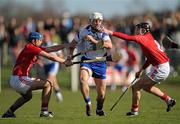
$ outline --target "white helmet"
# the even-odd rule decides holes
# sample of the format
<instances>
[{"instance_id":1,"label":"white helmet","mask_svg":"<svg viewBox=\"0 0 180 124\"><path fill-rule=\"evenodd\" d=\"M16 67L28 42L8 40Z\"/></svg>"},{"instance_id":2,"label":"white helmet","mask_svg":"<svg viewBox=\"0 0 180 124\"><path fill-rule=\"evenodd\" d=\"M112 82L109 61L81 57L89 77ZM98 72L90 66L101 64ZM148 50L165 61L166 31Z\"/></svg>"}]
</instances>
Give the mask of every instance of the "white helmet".
<instances>
[{"instance_id":1,"label":"white helmet","mask_svg":"<svg viewBox=\"0 0 180 124\"><path fill-rule=\"evenodd\" d=\"M95 12L91 14L90 17L90 21L98 19L101 20L103 20L103 16L102 13L96 12Z\"/></svg>"}]
</instances>

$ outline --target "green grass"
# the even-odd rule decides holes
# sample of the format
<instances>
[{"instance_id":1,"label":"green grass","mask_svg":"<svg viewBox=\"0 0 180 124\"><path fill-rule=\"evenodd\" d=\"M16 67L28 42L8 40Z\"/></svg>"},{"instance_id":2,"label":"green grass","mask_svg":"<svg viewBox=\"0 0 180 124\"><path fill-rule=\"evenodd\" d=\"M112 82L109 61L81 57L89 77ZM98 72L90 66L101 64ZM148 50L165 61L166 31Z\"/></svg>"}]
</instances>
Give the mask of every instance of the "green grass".
<instances>
[{"instance_id":1,"label":"green grass","mask_svg":"<svg viewBox=\"0 0 180 124\"><path fill-rule=\"evenodd\" d=\"M108 89L105 103L104 108L108 116L103 117L99 117L95 115L95 105L96 93L94 88L91 88L91 95L93 111L93 116L89 117L86 117L85 112L85 108L83 99L81 93L79 92L74 93L65 88L66 89L62 89L64 98L64 101L61 103L57 103L54 94L52 94L52 99L51 97L49 109L55 112L55 117L47 119L48 118L39 118L40 102L41 95L40 92L34 92L33 98L30 102L26 104L16 112L17 118L13 119L0 119L0 124L25 124L23 123L30 124L50 124L48 123L55 124L176 124L180 123L180 106L178 101L180 101L180 96L178 92L176 92L180 90L180 85L172 85L163 84L159 87L163 90L167 92L177 100L177 104L170 113L165 112L166 105L163 101L156 97L145 92L142 92L141 108L140 115L135 117L126 117L124 114L130 110L131 102L131 91L129 90L114 109L111 113L109 110L114 103L117 98L120 94L120 90L113 92ZM0 115L14 102L19 95L11 89L2 89L0 96Z\"/></svg>"},{"instance_id":2,"label":"green grass","mask_svg":"<svg viewBox=\"0 0 180 124\"><path fill-rule=\"evenodd\" d=\"M40 103L41 96L41 92L33 92L33 99L18 110L17 110L16 114L17 118L13 119L4 119L0 118L0 124L180 124L180 107L179 103L180 99L179 91L180 91L179 77L173 78L175 77L170 76L167 81L158 86L164 91L177 100L177 104L171 112L167 113L165 109L166 109L166 105L163 101L156 97L147 93L142 91L142 97L141 102L140 115L135 117L126 117L125 113L129 111L131 106L131 91L129 90L114 109L112 112L109 110L121 93L119 88L114 92L107 89L107 93L105 102L104 109L107 115L107 116L103 117L99 117L95 115L96 100L96 92L94 88L92 88L90 93L92 101L93 112L93 116L89 117L86 117L85 112L85 107L83 99L81 93L79 92L74 93L69 90L70 84L70 69L64 69L59 72L58 75L62 89L64 100L62 103L57 103L53 93L51 99L49 109L55 112L55 117L47 119L48 118L39 118L39 113L41 102ZM2 67L2 91L0 94L0 115L2 115L6 110L19 96L16 92L8 88L8 82L10 74L11 74L10 67Z\"/></svg>"}]
</instances>

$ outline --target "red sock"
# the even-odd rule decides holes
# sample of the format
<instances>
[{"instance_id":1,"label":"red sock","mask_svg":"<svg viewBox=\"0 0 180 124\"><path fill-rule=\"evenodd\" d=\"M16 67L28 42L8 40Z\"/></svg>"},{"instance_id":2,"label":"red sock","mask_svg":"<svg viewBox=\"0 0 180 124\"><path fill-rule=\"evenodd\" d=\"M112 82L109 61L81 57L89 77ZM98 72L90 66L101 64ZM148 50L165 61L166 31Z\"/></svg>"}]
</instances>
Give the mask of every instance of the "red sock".
<instances>
[{"instance_id":1,"label":"red sock","mask_svg":"<svg viewBox=\"0 0 180 124\"><path fill-rule=\"evenodd\" d=\"M139 110L139 105L135 104L133 104L131 110L131 111L136 112Z\"/></svg>"},{"instance_id":2,"label":"red sock","mask_svg":"<svg viewBox=\"0 0 180 124\"><path fill-rule=\"evenodd\" d=\"M161 98L162 100L167 101L171 98L165 93L164 94Z\"/></svg>"},{"instance_id":3,"label":"red sock","mask_svg":"<svg viewBox=\"0 0 180 124\"><path fill-rule=\"evenodd\" d=\"M48 103L42 103L41 107L41 111L48 111Z\"/></svg>"}]
</instances>

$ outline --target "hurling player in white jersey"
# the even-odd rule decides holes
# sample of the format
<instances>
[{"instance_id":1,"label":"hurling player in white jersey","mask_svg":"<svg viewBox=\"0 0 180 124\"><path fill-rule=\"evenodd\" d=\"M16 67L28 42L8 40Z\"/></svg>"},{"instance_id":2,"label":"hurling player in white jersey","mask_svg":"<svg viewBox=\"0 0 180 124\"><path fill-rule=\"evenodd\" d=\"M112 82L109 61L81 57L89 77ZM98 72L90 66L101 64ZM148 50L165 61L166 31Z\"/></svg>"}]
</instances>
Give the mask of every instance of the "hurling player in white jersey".
<instances>
[{"instance_id":1,"label":"hurling player in white jersey","mask_svg":"<svg viewBox=\"0 0 180 124\"><path fill-rule=\"evenodd\" d=\"M95 12L91 14L90 19L90 24L84 28L80 29L76 36L72 42L72 44L76 44L78 49L81 50L93 50L95 51L88 52L83 55L81 59L84 60L89 60L94 59L97 57L102 57L106 55L107 49L111 49L112 47L112 43L110 38L108 34L101 32L101 25L103 20L103 16L100 12ZM86 115L89 116L91 115L91 98L90 100L88 81L91 76L93 77L96 85L97 95L97 99L96 115L100 116L104 116L105 114L103 110L104 98L105 100L106 85L104 81L106 77L106 62L92 62L90 63L81 63L80 66L80 84L81 90L84 100L86 104Z\"/></svg>"}]
</instances>

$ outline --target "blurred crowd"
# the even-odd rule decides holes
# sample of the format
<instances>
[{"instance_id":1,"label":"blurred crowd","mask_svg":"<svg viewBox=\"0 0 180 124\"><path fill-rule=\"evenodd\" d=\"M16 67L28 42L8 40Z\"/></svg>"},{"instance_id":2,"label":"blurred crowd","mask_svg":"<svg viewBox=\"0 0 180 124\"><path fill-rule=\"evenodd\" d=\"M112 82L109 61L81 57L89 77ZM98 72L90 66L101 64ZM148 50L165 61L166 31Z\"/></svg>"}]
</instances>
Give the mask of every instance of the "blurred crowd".
<instances>
[{"instance_id":1,"label":"blurred crowd","mask_svg":"<svg viewBox=\"0 0 180 124\"><path fill-rule=\"evenodd\" d=\"M9 21L4 17L0 15L0 41L1 65L4 66L9 65L11 62L13 65L19 53L22 49L27 41L27 37L30 31L37 31L42 33L46 38L48 35L48 40L50 40L57 44L59 44L71 42L79 28L83 26L87 25L89 20L88 15L79 15L71 17L69 13L65 12L61 17L51 17L39 20L32 17L28 17L24 20L20 20L13 16ZM142 22L148 22L151 26L151 31L156 40L160 42L166 35L172 38L172 39L180 44L180 11L178 10L174 12L164 12L158 13L150 12L140 15L133 15L125 17L114 17L110 19L105 19L102 25L110 29L116 31L120 31L129 34L133 34L135 24ZM112 38L114 45L114 50L119 51L123 56L120 62L116 64L111 63L109 68L108 73L113 75L117 75L121 74L124 79L120 79L122 80L126 80L132 70L136 71L143 62L141 60L142 54L137 45L129 42L127 43L122 40L116 39ZM113 78L111 79L107 78L112 82L116 83L119 79ZM175 55L177 54L177 57L173 56L176 60L173 61L178 61L178 54L171 53L171 54ZM63 54L66 54L65 50ZM120 77L119 75L114 77ZM112 85L112 89L114 88ZM127 82L123 81L121 82Z\"/></svg>"}]
</instances>

